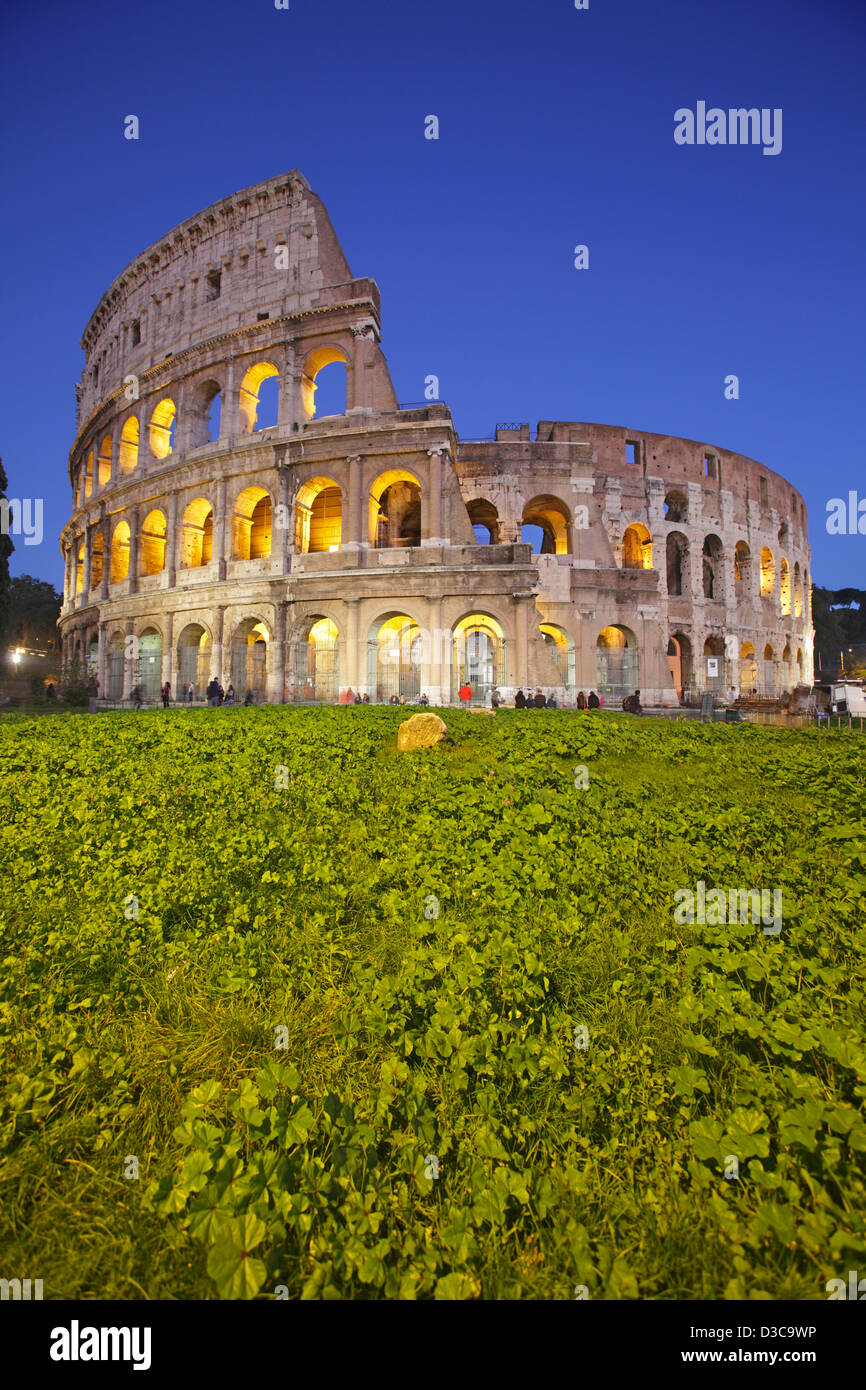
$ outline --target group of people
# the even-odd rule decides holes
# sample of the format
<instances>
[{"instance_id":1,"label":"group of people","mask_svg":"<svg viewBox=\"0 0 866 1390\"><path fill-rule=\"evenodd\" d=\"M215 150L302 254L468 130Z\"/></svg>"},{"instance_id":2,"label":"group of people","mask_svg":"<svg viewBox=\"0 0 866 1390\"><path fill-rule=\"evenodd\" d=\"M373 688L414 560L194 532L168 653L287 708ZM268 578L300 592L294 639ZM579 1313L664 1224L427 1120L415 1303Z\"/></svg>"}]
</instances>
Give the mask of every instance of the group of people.
<instances>
[{"instance_id":1,"label":"group of people","mask_svg":"<svg viewBox=\"0 0 866 1390\"><path fill-rule=\"evenodd\" d=\"M554 709L558 708L558 703L551 691L546 697L539 686L534 695L530 692L524 694L523 689L518 689L515 695L515 708L545 708Z\"/></svg>"}]
</instances>

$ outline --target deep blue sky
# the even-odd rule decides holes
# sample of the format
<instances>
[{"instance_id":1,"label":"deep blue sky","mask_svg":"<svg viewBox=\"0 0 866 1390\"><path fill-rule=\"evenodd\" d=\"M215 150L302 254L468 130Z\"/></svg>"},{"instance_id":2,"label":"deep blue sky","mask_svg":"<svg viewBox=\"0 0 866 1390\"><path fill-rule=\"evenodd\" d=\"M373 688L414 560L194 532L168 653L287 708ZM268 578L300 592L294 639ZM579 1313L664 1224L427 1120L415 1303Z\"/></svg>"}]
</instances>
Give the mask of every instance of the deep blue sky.
<instances>
[{"instance_id":1,"label":"deep blue sky","mask_svg":"<svg viewBox=\"0 0 866 1390\"><path fill-rule=\"evenodd\" d=\"M74 433L74 386L83 365L79 337L101 294L127 263L181 220L237 189L297 167L325 202L354 274L374 277L382 290L383 344L400 401L421 400L427 373L436 373L461 437L488 435L498 420L586 419L691 437L754 456L798 485L808 503L815 583L866 586L866 536L830 538L825 532L826 500L855 488L866 498L864 395L864 84L866 9L861 0L731 0L722 6L691 0L594 0L580 13L570 0L436 0L293 0L287 12L267 0L157 0L130 7L113 0L4 0L0 9L0 137L2 141L0 446L11 495L45 497L45 541L39 547L18 543L11 567L63 584L57 537L71 507L65 464ZM673 140L674 110L709 106L783 108L783 152L765 157L759 147L678 147ZM722 380L731 371L740 377L740 400L725 401ZM590 270L572 268L576 243L590 246ZM123 117L140 117L140 141L123 139ZM440 141L424 140L424 116L440 117Z\"/></svg>"}]
</instances>

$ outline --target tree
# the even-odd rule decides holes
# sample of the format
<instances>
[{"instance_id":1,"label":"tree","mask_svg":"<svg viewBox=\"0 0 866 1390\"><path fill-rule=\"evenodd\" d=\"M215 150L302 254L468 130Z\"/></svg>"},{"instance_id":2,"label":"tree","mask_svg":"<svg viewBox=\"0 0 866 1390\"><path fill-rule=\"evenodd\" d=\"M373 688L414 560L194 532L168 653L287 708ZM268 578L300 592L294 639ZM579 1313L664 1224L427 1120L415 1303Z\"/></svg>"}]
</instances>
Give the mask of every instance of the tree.
<instances>
[{"instance_id":1,"label":"tree","mask_svg":"<svg viewBox=\"0 0 866 1390\"><path fill-rule=\"evenodd\" d=\"M56 625L60 613L61 597L50 583L27 575L11 579L9 604L8 639L10 644L46 651L56 651L58 637Z\"/></svg>"},{"instance_id":2,"label":"tree","mask_svg":"<svg viewBox=\"0 0 866 1390\"><path fill-rule=\"evenodd\" d=\"M15 548L9 535L0 530L0 651L5 650L8 630L10 590L9 557ZM7 478L0 458L0 499L6 499Z\"/></svg>"}]
</instances>

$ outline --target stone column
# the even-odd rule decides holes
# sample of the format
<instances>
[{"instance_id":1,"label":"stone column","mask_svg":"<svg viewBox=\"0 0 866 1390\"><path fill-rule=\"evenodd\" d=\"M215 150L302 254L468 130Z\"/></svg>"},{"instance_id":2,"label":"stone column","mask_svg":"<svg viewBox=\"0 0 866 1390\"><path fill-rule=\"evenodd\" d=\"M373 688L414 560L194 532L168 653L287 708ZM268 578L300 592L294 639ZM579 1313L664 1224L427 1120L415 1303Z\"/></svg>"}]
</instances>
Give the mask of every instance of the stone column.
<instances>
[{"instance_id":1,"label":"stone column","mask_svg":"<svg viewBox=\"0 0 866 1390\"><path fill-rule=\"evenodd\" d=\"M222 680L224 622L225 618L225 605L219 605L215 611L215 620L213 626L214 636L212 648L212 668L211 676L217 676L227 689L227 682Z\"/></svg>"},{"instance_id":2,"label":"stone column","mask_svg":"<svg viewBox=\"0 0 866 1390\"><path fill-rule=\"evenodd\" d=\"M226 554L227 542L226 538L228 532L228 542L230 546L231 529L226 516L226 481L224 477L220 477L217 484L212 547L212 558L217 564L217 576L219 580L224 580L226 576Z\"/></svg>"},{"instance_id":3,"label":"stone column","mask_svg":"<svg viewBox=\"0 0 866 1390\"><path fill-rule=\"evenodd\" d=\"M130 527L129 564L128 577L129 594L135 593L138 587L139 571L140 539L140 516L137 508L131 508L126 517Z\"/></svg>"},{"instance_id":4,"label":"stone column","mask_svg":"<svg viewBox=\"0 0 866 1390\"><path fill-rule=\"evenodd\" d=\"M269 646L268 658L267 688L269 701L273 703L285 703L285 659L286 647L285 638L288 603L283 598L275 606L275 617L274 640Z\"/></svg>"},{"instance_id":5,"label":"stone column","mask_svg":"<svg viewBox=\"0 0 866 1390\"><path fill-rule=\"evenodd\" d=\"M428 480L427 495L425 499L426 525L422 525L422 546L442 545L441 531L443 454L448 454L442 447L428 450Z\"/></svg>"},{"instance_id":6,"label":"stone column","mask_svg":"<svg viewBox=\"0 0 866 1390\"><path fill-rule=\"evenodd\" d=\"M166 541L165 566L167 573L167 586L172 589L175 585L178 562L179 538L178 515L178 497L176 491L172 491L169 500Z\"/></svg>"},{"instance_id":7,"label":"stone column","mask_svg":"<svg viewBox=\"0 0 866 1390\"><path fill-rule=\"evenodd\" d=\"M171 687L172 698L177 700L178 694L176 687L174 665L174 614L170 611L165 617L165 633L162 653L161 670L161 682L163 686L167 681Z\"/></svg>"},{"instance_id":8,"label":"stone column","mask_svg":"<svg viewBox=\"0 0 866 1390\"><path fill-rule=\"evenodd\" d=\"M289 572L290 564L289 553L292 548L293 536L290 536L291 520L291 508L289 490L290 479L288 466L281 459L278 465L278 514L279 524L277 531L279 538L279 554L281 565L281 573L285 575ZM281 446L284 454L286 446Z\"/></svg>"},{"instance_id":9,"label":"stone column","mask_svg":"<svg viewBox=\"0 0 866 1390\"><path fill-rule=\"evenodd\" d=\"M348 494L346 502L346 517L341 539L341 549L346 550L356 550L368 547L368 542L363 539L362 524L362 499L361 495L362 461L360 454L347 457L348 473Z\"/></svg>"},{"instance_id":10,"label":"stone column","mask_svg":"<svg viewBox=\"0 0 866 1390\"><path fill-rule=\"evenodd\" d=\"M84 540L84 556L82 597L84 602L88 602L90 597L90 582L92 551L92 535L89 519L85 521Z\"/></svg>"},{"instance_id":11,"label":"stone column","mask_svg":"<svg viewBox=\"0 0 866 1390\"><path fill-rule=\"evenodd\" d=\"M109 595L111 560L111 517L103 505L103 509L100 524L102 539L103 559L102 580L98 597L102 602L106 601Z\"/></svg>"},{"instance_id":12,"label":"stone column","mask_svg":"<svg viewBox=\"0 0 866 1390\"><path fill-rule=\"evenodd\" d=\"M136 661L136 654L137 644L129 640L134 634L135 625L133 619L127 619L125 626L124 659L123 692L124 698L128 697L135 683Z\"/></svg>"},{"instance_id":13,"label":"stone column","mask_svg":"<svg viewBox=\"0 0 866 1390\"><path fill-rule=\"evenodd\" d=\"M516 608L515 617L515 647L513 669L505 673L509 684L527 690L529 678L528 619L528 603L534 601L531 595L527 597L517 595L515 599Z\"/></svg>"},{"instance_id":14,"label":"stone column","mask_svg":"<svg viewBox=\"0 0 866 1390\"><path fill-rule=\"evenodd\" d=\"M152 459L150 447L148 423L149 419L149 402L142 399L140 404L139 421L139 437L137 469L147 468Z\"/></svg>"},{"instance_id":15,"label":"stone column","mask_svg":"<svg viewBox=\"0 0 866 1390\"><path fill-rule=\"evenodd\" d=\"M341 694L351 687L356 694L366 679L365 663L363 670L358 638L360 597L349 597L344 599L343 610L345 617L344 629L341 635L341 666L338 689ZM364 648L362 661L366 662L366 648Z\"/></svg>"},{"instance_id":16,"label":"stone column","mask_svg":"<svg viewBox=\"0 0 866 1390\"><path fill-rule=\"evenodd\" d=\"M428 606L429 633L427 645L428 659L422 668L421 679L422 688L427 694L430 704L434 706L440 706L450 703L450 642L443 636L442 601L438 595L429 599Z\"/></svg>"},{"instance_id":17,"label":"stone column","mask_svg":"<svg viewBox=\"0 0 866 1390\"><path fill-rule=\"evenodd\" d=\"M219 436L220 440L233 437L237 430L237 405L234 394L234 388L235 368L234 359L230 357L227 368L226 378L220 414L220 429Z\"/></svg>"},{"instance_id":18,"label":"stone column","mask_svg":"<svg viewBox=\"0 0 866 1390\"><path fill-rule=\"evenodd\" d=\"M98 694L100 698L106 698L106 673L107 643L106 639L107 625L106 621L100 621L97 632L98 647L97 670Z\"/></svg>"}]
</instances>

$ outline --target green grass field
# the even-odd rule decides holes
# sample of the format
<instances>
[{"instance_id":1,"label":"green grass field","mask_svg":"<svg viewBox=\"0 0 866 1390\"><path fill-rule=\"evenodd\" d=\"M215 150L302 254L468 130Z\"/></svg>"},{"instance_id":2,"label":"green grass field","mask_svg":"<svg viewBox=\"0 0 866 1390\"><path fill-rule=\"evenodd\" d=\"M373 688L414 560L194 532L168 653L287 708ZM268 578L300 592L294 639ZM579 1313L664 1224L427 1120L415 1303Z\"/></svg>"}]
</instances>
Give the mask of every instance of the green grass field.
<instances>
[{"instance_id":1,"label":"green grass field","mask_svg":"<svg viewBox=\"0 0 866 1390\"><path fill-rule=\"evenodd\" d=\"M866 760L858 736L549 712L445 713L455 745L403 756L395 751L399 709L255 709L0 718L0 1037L0 1276L42 1278L45 1298L485 1298L604 1299L826 1298L825 1283L866 1262L866 1051L863 1044ZM712 887L781 889L784 924L775 936L752 922L718 925L675 921L675 893L703 881Z\"/></svg>"}]
</instances>

